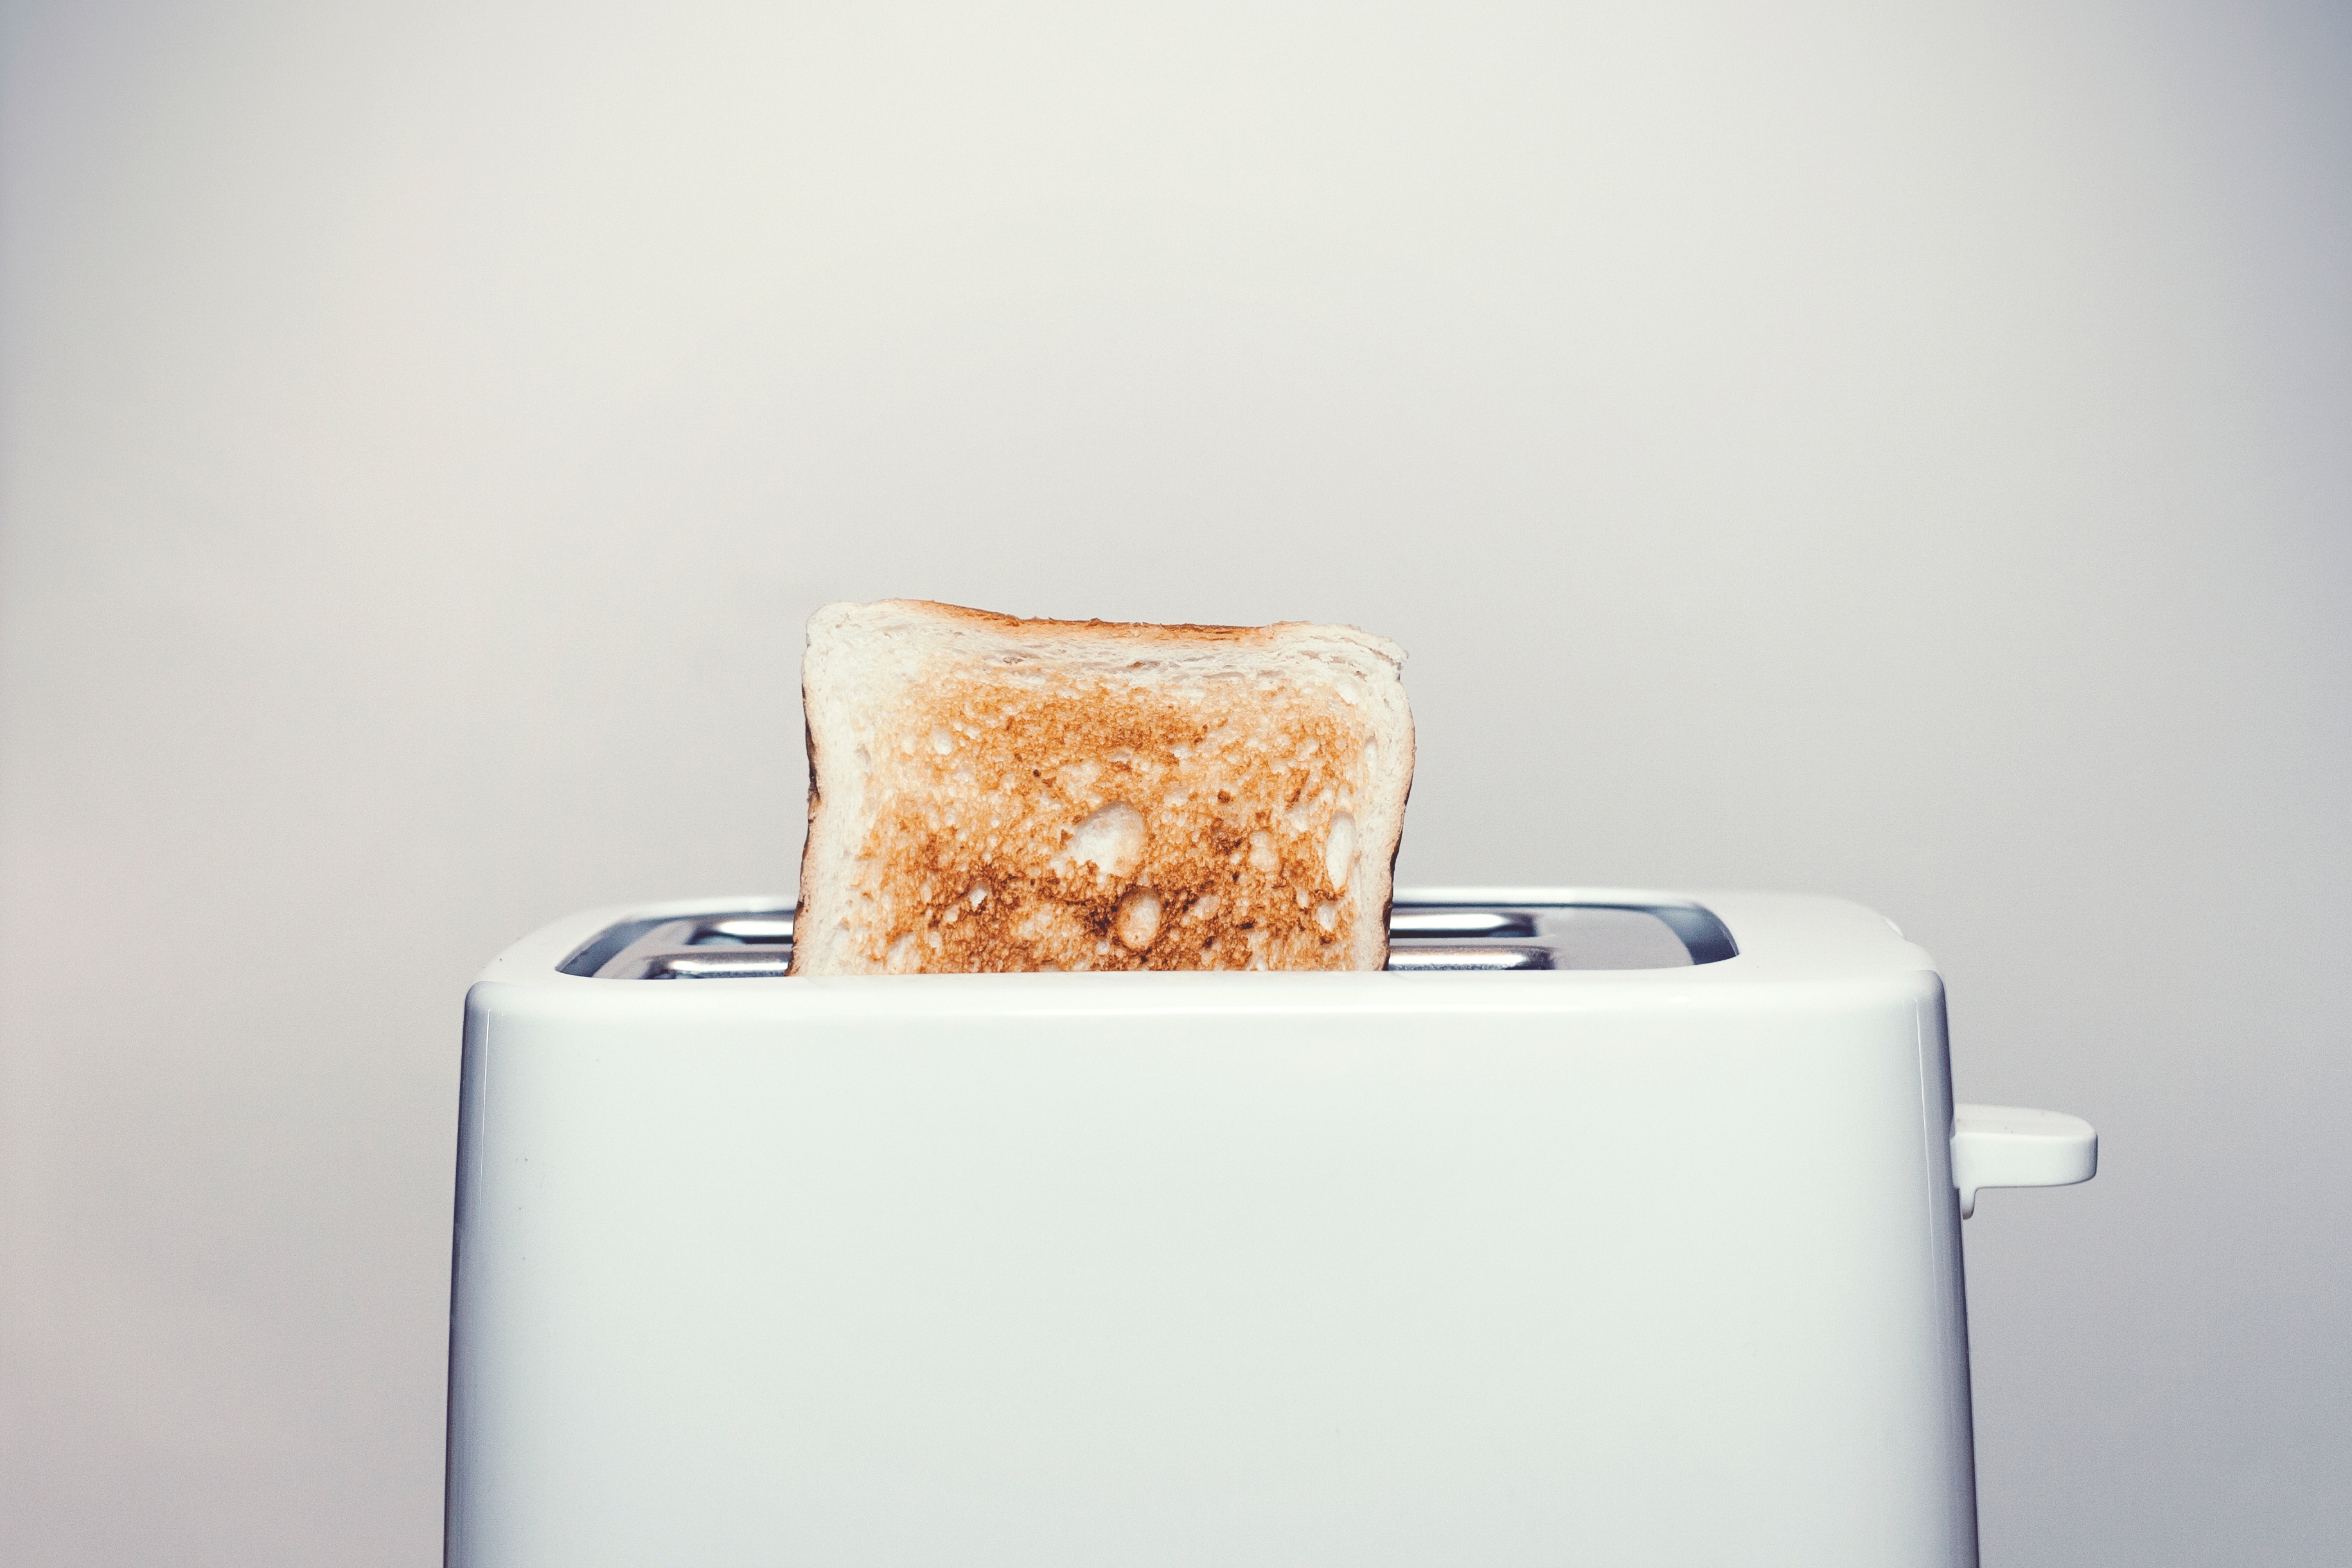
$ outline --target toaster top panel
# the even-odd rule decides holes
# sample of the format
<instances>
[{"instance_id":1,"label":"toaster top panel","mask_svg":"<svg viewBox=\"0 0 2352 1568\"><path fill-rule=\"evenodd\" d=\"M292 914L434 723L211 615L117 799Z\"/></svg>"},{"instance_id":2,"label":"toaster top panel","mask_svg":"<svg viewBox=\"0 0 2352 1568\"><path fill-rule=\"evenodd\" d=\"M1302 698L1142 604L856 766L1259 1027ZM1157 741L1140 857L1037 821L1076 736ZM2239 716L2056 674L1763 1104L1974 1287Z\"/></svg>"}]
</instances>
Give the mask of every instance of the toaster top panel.
<instances>
[{"instance_id":1,"label":"toaster top panel","mask_svg":"<svg viewBox=\"0 0 2352 1568\"><path fill-rule=\"evenodd\" d=\"M1723 922L1698 903L1648 895L1591 895L1578 899L1459 897L1401 893L1391 910L1390 971L1640 970L1686 967L1729 959L1739 950ZM599 932L558 966L563 975L610 979L774 978L783 976L791 957L793 913L766 901L745 901L747 907L713 909L688 915L651 915L616 922Z\"/></svg>"}]
</instances>

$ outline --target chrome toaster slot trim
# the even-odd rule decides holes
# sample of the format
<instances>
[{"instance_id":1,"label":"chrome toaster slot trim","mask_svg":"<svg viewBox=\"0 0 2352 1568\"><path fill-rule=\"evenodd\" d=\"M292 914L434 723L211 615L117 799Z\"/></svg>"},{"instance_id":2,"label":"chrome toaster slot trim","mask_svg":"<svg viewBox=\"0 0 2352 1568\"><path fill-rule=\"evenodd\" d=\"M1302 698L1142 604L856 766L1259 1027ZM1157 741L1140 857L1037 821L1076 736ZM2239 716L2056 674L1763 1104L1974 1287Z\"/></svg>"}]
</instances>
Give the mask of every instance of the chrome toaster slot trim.
<instances>
[{"instance_id":1,"label":"chrome toaster slot trim","mask_svg":"<svg viewBox=\"0 0 2352 1568\"><path fill-rule=\"evenodd\" d=\"M1538 935L1534 915L1529 911L1450 906L1402 905L1392 908L1390 923L1391 942L1413 938L1454 939L1502 938L1532 939Z\"/></svg>"},{"instance_id":2,"label":"chrome toaster slot trim","mask_svg":"<svg viewBox=\"0 0 2352 1568\"><path fill-rule=\"evenodd\" d=\"M779 978L788 975L791 955L790 944L659 951L637 958L615 959L598 977L650 979Z\"/></svg>"},{"instance_id":3,"label":"chrome toaster slot trim","mask_svg":"<svg viewBox=\"0 0 2352 1568\"><path fill-rule=\"evenodd\" d=\"M1552 948L1541 944L1392 943L1386 968L1391 972L1446 971L1497 972L1521 970L1548 970L1558 967Z\"/></svg>"},{"instance_id":4,"label":"chrome toaster slot trim","mask_svg":"<svg viewBox=\"0 0 2352 1568\"><path fill-rule=\"evenodd\" d=\"M1606 901L1533 904L1402 902L1391 909L1389 970L1486 972L1681 967L1722 961L1736 956L1738 948L1719 918L1698 904L1678 901L1636 902L1621 897ZM789 972L793 916L791 912L755 909L625 922L606 929L560 966L567 975L612 979L776 978Z\"/></svg>"}]
</instances>

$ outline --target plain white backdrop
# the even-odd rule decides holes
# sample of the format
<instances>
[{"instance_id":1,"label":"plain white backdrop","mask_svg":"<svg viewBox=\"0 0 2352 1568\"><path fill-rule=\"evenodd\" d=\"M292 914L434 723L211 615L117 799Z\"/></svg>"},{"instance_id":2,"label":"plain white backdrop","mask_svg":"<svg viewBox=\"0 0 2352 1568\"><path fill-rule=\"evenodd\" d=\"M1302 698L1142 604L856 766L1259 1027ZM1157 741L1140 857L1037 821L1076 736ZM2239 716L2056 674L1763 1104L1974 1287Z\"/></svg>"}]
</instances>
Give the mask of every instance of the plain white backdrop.
<instances>
[{"instance_id":1,"label":"plain white backdrop","mask_svg":"<svg viewBox=\"0 0 2352 1568\"><path fill-rule=\"evenodd\" d=\"M1061 617L1354 621L1404 643L1423 758L1400 872L1411 880L1776 887L1849 894L1893 915L1947 971L1960 1096L2072 1111L2101 1126L2105 1168L2087 1188L1988 1196L1968 1232L1986 1562L1998 1565L2336 1563L2352 1496L2347 916L2352 913L2352 21L2327 5L1089 5L15 4L0 18L0 1555L24 1564L421 1564L436 1562L458 1006L470 974L518 934L584 904L790 887L800 832L799 626L823 601L910 594ZM1803 1195L1758 1192L1759 1227Z\"/></svg>"}]
</instances>

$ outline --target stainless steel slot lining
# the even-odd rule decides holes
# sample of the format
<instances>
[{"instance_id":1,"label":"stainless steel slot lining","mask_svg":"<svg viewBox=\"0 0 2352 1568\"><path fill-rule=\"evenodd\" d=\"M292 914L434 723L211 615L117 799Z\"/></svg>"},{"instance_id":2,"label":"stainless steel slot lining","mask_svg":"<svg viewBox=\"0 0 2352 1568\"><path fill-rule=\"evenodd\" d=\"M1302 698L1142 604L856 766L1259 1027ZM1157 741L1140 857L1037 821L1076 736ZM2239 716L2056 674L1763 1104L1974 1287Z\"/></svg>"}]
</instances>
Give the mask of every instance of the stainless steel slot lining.
<instances>
[{"instance_id":1,"label":"stainless steel slot lining","mask_svg":"<svg viewBox=\"0 0 2352 1568\"><path fill-rule=\"evenodd\" d=\"M631 962L624 972L607 971L606 977L656 979L682 979L764 977L783 977L789 971L791 950L788 944L777 946L717 947L651 954Z\"/></svg>"},{"instance_id":2,"label":"stainless steel slot lining","mask_svg":"<svg viewBox=\"0 0 2352 1568\"><path fill-rule=\"evenodd\" d=\"M699 927L709 935L696 940L706 941L714 938L730 939L748 944L790 944L793 938L793 915L786 914L780 915L748 916L705 922Z\"/></svg>"},{"instance_id":3,"label":"stainless steel slot lining","mask_svg":"<svg viewBox=\"0 0 2352 1568\"><path fill-rule=\"evenodd\" d=\"M1689 903L1625 903L1528 906L1400 904L1391 911L1390 971L1515 971L1564 969L1649 969L1715 962L1737 955L1730 935L1710 912ZM602 978L679 979L783 977L790 963L793 917L789 911L741 911L668 920L647 920L611 928L568 960L562 972Z\"/></svg>"},{"instance_id":4,"label":"stainless steel slot lining","mask_svg":"<svg viewBox=\"0 0 2352 1568\"><path fill-rule=\"evenodd\" d=\"M1557 967L1552 948L1542 945L1494 945L1490 946L1392 944L1386 967L1390 971L1454 970L1475 971L1547 970Z\"/></svg>"},{"instance_id":5,"label":"stainless steel slot lining","mask_svg":"<svg viewBox=\"0 0 2352 1568\"><path fill-rule=\"evenodd\" d=\"M745 977L780 977L785 974L790 961L793 915L786 914L708 915L657 923L632 939L594 970L596 977L640 979Z\"/></svg>"},{"instance_id":6,"label":"stainless steel slot lining","mask_svg":"<svg viewBox=\"0 0 2352 1568\"><path fill-rule=\"evenodd\" d=\"M1391 941L1407 938L1533 938L1538 936L1534 915L1527 911L1473 908L1402 906L1391 911L1390 928Z\"/></svg>"}]
</instances>

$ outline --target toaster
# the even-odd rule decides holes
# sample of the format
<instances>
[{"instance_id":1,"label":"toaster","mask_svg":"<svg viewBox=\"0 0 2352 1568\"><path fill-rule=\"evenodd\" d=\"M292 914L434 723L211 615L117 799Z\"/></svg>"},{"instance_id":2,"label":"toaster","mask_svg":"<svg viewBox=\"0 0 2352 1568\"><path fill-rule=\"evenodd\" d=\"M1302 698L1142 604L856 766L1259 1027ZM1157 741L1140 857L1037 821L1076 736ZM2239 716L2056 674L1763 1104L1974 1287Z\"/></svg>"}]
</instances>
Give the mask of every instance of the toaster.
<instances>
[{"instance_id":1,"label":"toaster","mask_svg":"<svg viewBox=\"0 0 2352 1568\"><path fill-rule=\"evenodd\" d=\"M466 1000L451 1338L446 1555L454 1568L789 1564L803 1568L1797 1564L1821 1568L1977 1563L1961 1223L1983 1186L2071 1184L2095 1172L2093 1129L2054 1113L1951 1103L1942 983L1927 955L1867 908L1811 895L1490 888L1399 892L1388 973L1110 973L788 978L790 902L714 898L575 915L519 942L486 968Z\"/></svg>"}]
</instances>

